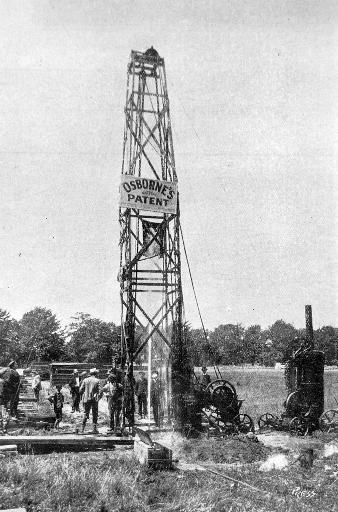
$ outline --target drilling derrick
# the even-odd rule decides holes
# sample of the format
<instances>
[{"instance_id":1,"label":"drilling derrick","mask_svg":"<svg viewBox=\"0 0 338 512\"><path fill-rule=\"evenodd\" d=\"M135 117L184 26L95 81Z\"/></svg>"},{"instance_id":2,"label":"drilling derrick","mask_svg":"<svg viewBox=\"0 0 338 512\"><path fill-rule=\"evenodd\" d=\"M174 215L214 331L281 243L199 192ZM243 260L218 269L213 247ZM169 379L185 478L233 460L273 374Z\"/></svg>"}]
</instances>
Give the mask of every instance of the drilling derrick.
<instances>
[{"instance_id":1,"label":"drilling derrick","mask_svg":"<svg viewBox=\"0 0 338 512\"><path fill-rule=\"evenodd\" d=\"M176 174L164 60L152 47L145 52L132 51L128 65L122 171L121 175L119 219L120 225L120 262L121 332L122 364L125 369L131 391L130 395L134 401L133 367L135 362L149 363L151 369L159 372L162 394L161 419L172 414L172 397L175 392L175 384L171 385L172 379L172 369L182 350L182 297L179 234L179 206ZM127 417L129 424L134 423L134 405L132 402Z\"/></svg>"}]
</instances>

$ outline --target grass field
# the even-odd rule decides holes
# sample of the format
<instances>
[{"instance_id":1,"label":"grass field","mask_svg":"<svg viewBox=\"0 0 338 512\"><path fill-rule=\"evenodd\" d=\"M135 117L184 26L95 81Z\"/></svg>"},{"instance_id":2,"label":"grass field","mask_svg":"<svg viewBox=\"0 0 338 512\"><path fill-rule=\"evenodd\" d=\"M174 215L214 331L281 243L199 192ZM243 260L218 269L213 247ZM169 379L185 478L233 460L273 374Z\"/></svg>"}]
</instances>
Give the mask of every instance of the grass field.
<instances>
[{"instance_id":1,"label":"grass field","mask_svg":"<svg viewBox=\"0 0 338 512\"><path fill-rule=\"evenodd\" d=\"M174 512L264 512L291 512L338 511L337 499L338 485L338 444L336 439L336 452L324 458L322 448L316 451L316 459L312 469L306 470L294 463L285 470L273 470L266 473L259 470L260 463L272 454L271 450L258 443L243 442L235 439L194 441L180 439L174 450L179 459L192 464L190 468L178 471L151 472L141 467L130 450L117 450L113 452L93 452L78 454L24 455L0 460L0 508L26 507L28 512L149 512L153 511ZM235 385L239 398L244 399L243 411L248 413L256 419L264 411L281 412L285 393L283 372L275 370L254 370L229 367L221 369L224 377ZM335 406L334 396L338 397L338 372L325 374L327 407ZM194 464L210 464L210 460L216 462L212 468L232 478L246 482L259 490L253 490L206 471L200 471ZM335 437L331 435L330 439L318 440L322 447ZM235 461L241 464L236 467L232 466Z\"/></svg>"},{"instance_id":2,"label":"grass field","mask_svg":"<svg viewBox=\"0 0 338 512\"><path fill-rule=\"evenodd\" d=\"M8 508L25 506L29 512L149 512L153 511L174 512L234 512L239 511L294 512L337 511L337 492L338 456L334 455L325 460L318 460L310 471L300 470L299 466L291 466L287 471L277 470L266 473L258 471L258 464L247 464L237 468L230 467L226 469L226 475L254 486L258 491L247 488L205 471L192 470L182 471L166 471L154 473L142 469L131 454L111 453L60 454L40 456L25 455L2 463L0 475L0 485L1 507Z\"/></svg>"}]
</instances>

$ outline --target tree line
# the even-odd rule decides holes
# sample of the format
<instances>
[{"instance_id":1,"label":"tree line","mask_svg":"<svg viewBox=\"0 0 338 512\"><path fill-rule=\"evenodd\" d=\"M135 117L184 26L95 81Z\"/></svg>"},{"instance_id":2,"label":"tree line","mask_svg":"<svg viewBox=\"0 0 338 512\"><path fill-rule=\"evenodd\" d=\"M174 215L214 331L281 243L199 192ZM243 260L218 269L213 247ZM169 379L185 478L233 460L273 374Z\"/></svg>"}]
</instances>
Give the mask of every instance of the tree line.
<instances>
[{"instance_id":1,"label":"tree line","mask_svg":"<svg viewBox=\"0 0 338 512\"><path fill-rule=\"evenodd\" d=\"M274 366L276 362L284 363L291 357L293 352L300 346L301 340L305 335L305 329L296 329L293 325L282 320L278 320L266 329L262 329L260 325L253 325L246 328L239 324L227 324L218 326L212 331L205 332L201 329L192 329L187 326L185 335L191 360L195 366L208 365L241 365L246 364L268 366ZM324 326L314 331L314 340L315 348L324 352L326 365L338 365L338 329L331 326Z\"/></svg>"},{"instance_id":2,"label":"tree line","mask_svg":"<svg viewBox=\"0 0 338 512\"><path fill-rule=\"evenodd\" d=\"M120 341L120 328L113 323L103 321L84 313L78 313L66 328L62 328L60 323L51 310L40 307L36 308L24 314L20 320L13 319L6 310L0 309L0 366L6 365L11 360L15 359L19 365L24 367L33 362L68 361L105 363L110 363L113 357L119 353Z\"/></svg>"},{"instance_id":3,"label":"tree line","mask_svg":"<svg viewBox=\"0 0 338 512\"><path fill-rule=\"evenodd\" d=\"M9 361L15 359L20 366L27 366L34 361L66 361L110 363L114 357L118 357L120 350L120 327L111 322L106 322L85 313L77 313L69 325L63 328L54 313L47 308L37 307L23 315L20 320L15 320L5 309L0 309L0 366L7 365ZM296 338L300 338L305 335L305 329L296 329L293 325L282 320L278 320L265 330L259 325L253 325L246 328L240 324L222 324L212 330L193 329L188 323L184 324L184 339L191 364L195 366L210 365L237 365L248 364L268 366L274 366L276 362L286 362L298 346ZM331 326L324 326L314 331L315 347L325 352L325 360L327 365L338 365L338 329Z\"/></svg>"}]
</instances>

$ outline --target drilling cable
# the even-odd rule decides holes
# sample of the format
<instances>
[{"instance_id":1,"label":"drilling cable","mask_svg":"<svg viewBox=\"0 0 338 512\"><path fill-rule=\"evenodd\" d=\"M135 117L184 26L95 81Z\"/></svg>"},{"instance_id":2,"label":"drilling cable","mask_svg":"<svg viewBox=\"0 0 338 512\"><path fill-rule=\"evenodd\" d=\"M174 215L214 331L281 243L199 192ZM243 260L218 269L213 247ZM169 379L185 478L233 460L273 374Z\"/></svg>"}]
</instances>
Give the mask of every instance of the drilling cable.
<instances>
[{"instance_id":1,"label":"drilling cable","mask_svg":"<svg viewBox=\"0 0 338 512\"><path fill-rule=\"evenodd\" d=\"M190 265L188 258L182 229L181 224L179 225L183 244L183 246L186 260L188 268L190 278L194 295L198 311L205 339L207 342L207 336L206 331L202 317L196 292L193 279L192 276Z\"/></svg>"},{"instance_id":2,"label":"drilling cable","mask_svg":"<svg viewBox=\"0 0 338 512\"><path fill-rule=\"evenodd\" d=\"M208 339L206 331L201 313L197 296L193 279L190 265L188 257L185 243L182 229L181 222L179 226L182 239L184 251L185 256L188 268L190 279L198 311L203 331L206 343L207 342L208 344ZM222 379L222 376L220 371L218 367L214 365L214 369L215 373L217 379Z\"/></svg>"}]
</instances>

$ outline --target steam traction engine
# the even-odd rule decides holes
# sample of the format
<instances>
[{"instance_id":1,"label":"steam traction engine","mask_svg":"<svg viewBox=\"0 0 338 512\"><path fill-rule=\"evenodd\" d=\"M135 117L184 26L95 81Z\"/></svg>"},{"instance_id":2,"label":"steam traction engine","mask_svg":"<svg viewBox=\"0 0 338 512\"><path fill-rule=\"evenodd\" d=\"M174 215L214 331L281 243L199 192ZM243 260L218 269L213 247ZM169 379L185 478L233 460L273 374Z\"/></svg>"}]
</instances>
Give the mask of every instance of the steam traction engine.
<instances>
[{"instance_id":1,"label":"steam traction engine","mask_svg":"<svg viewBox=\"0 0 338 512\"><path fill-rule=\"evenodd\" d=\"M285 374L286 382L289 393L284 404L285 410L282 415L278 417L270 413L263 414L258 421L258 425L260 429L272 428L279 430L288 430L293 435L307 435L319 428L319 420L323 412L324 406L324 353L313 349L313 340L312 317L311 306L305 306L307 334L306 338L302 340L300 347L286 365Z\"/></svg>"}]
</instances>

